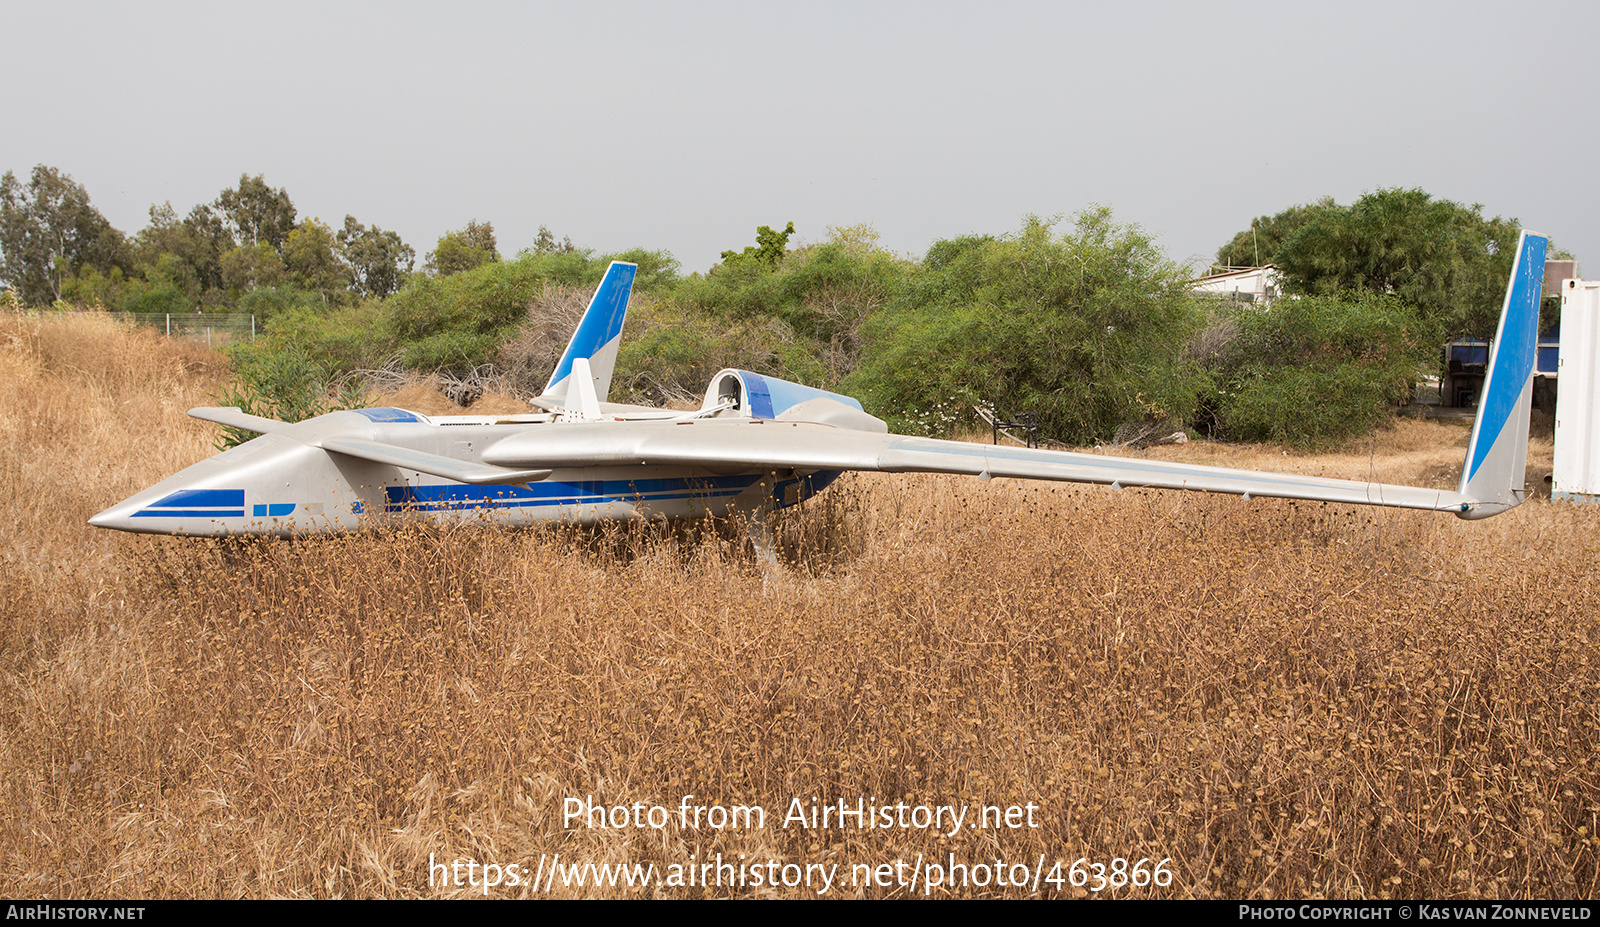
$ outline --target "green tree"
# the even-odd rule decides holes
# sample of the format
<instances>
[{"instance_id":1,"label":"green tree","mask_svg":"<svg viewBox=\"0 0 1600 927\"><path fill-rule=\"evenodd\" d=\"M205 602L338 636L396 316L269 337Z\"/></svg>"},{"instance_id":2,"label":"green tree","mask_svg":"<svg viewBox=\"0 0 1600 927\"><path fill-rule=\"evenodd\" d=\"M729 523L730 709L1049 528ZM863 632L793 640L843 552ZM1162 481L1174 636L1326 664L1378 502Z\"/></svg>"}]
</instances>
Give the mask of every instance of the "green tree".
<instances>
[{"instance_id":1,"label":"green tree","mask_svg":"<svg viewBox=\"0 0 1600 927\"><path fill-rule=\"evenodd\" d=\"M123 311L142 313L190 313L199 309L202 290L193 267L178 256L170 252L163 252L151 262L141 262L138 276L130 280L121 288L116 307Z\"/></svg>"},{"instance_id":2,"label":"green tree","mask_svg":"<svg viewBox=\"0 0 1600 927\"><path fill-rule=\"evenodd\" d=\"M1267 220L1257 220L1263 260L1267 260L1267 240L1273 241L1270 260L1283 274L1287 291L1302 294L1357 292L1394 295L1415 307L1422 323L1431 329L1430 338L1441 340L1463 334L1486 338L1493 333L1517 241L1518 225L1515 219L1485 218L1480 205L1467 206L1433 197L1419 189L1385 188L1365 195L1347 207L1325 199L1309 206L1294 207ZM1219 251L1219 260L1235 259L1248 240L1248 229Z\"/></svg>"},{"instance_id":3,"label":"green tree","mask_svg":"<svg viewBox=\"0 0 1600 927\"><path fill-rule=\"evenodd\" d=\"M569 237L564 237L558 244L553 234L546 226L540 225L533 250L538 253L572 252L576 250Z\"/></svg>"},{"instance_id":4,"label":"green tree","mask_svg":"<svg viewBox=\"0 0 1600 927\"><path fill-rule=\"evenodd\" d=\"M786 253L787 240L796 232L792 220L781 233L768 226L759 226L756 235L757 245L744 247L743 252L725 251L720 254L724 265L755 264L770 268L776 267Z\"/></svg>"},{"instance_id":5,"label":"green tree","mask_svg":"<svg viewBox=\"0 0 1600 927\"><path fill-rule=\"evenodd\" d=\"M281 254L291 233L296 227L296 211L285 189L273 189L265 183L263 175L241 175L238 186L221 192L213 205L217 212L230 226L238 243L246 245L265 243Z\"/></svg>"},{"instance_id":6,"label":"green tree","mask_svg":"<svg viewBox=\"0 0 1600 927\"><path fill-rule=\"evenodd\" d=\"M159 206L153 204L149 209L149 223L132 240L136 260L148 261L163 253L173 253L197 267L201 262L196 253L199 249L194 227L178 217L169 201Z\"/></svg>"},{"instance_id":7,"label":"green tree","mask_svg":"<svg viewBox=\"0 0 1600 927\"><path fill-rule=\"evenodd\" d=\"M63 302L77 306L120 307L129 286L129 280L120 267L113 267L109 273L103 274L95 266L80 267L75 275L63 279L61 298Z\"/></svg>"},{"instance_id":8,"label":"green tree","mask_svg":"<svg viewBox=\"0 0 1600 927\"><path fill-rule=\"evenodd\" d=\"M336 254L336 240L332 229L318 219L310 218L299 223L289 234L284 244L284 262L290 283L300 289L321 294L326 302L339 303L348 298L348 273Z\"/></svg>"},{"instance_id":9,"label":"green tree","mask_svg":"<svg viewBox=\"0 0 1600 927\"><path fill-rule=\"evenodd\" d=\"M352 216L346 215L343 228L337 234L337 240L345 261L350 267L353 289L359 296L383 298L397 291L411 273L415 258L415 251L403 242L397 232L383 230L375 225L369 229Z\"/></svg>"},{"instance_id":10,"label":"green tree","mask_svg":"<svg viewBox=\"0 0 1600 927\"><path fill-rule=\"evenodd\" d=\"M194 206L183 221L184 247L175 252L193 267L203 290L222 290L225 286L222 271L222 258L236 246L236 239L221 215L208 204Z\"/></svg>"},{"instance_id":11,"label":"green tree","mask_svg":"<svg viewBox=\"0 0 1600 927\"><path fill-rule=\"evenodd\" d=\"M38 164L25 185L8 170L0 180L0 278L6 281L25 305L46 305L62 298L63 282L82 268L92 268L105 275L129 262L125 238L92 206L86 188L55 168Z\"/></svg>"},{"instance_id":12,"label":"green tree","mask_svg":"<svg viewBox=\"0 0 1600 927\"><path fill-rule=\"evenodd\" d=\"M729 320L707 315L691 304L672 300L645 300L630 310L627 333L619 351L612 395L624 401L655 404L697 402L716 371L726 367L746 369L798 382L825 383L826 375L815 356L787 325L772 317ZM559 357L559 346L551 345Z\"/></svg>"},{"instance_id":13,"label":"green tree","mask_svg":"<svg viewBox=\"0 0 1600 927\"><path fill-rule=\"evenodd\" d=\"M1313 204L1293 206L1273 216L1261 216L1252 220L1249 228L1239 233L1217 252L1217 264L1226 267L1254 267L1273 262L1279 248L1285 239L1296 231L1313 216L1324 210L1338 208L1331 197L1324 197Z\"/></svg>"},{"instance_id":14,"label":"green tree","mask_svg":"<svg viewBox=\"0 0 1600 927\"><path fill-rule=\"evenodd\" d=\"M500 261L492 223L479 223L474 219L462 230L450 232L440 238L434 251L428 254L425 267L426 273L436 277L447 277L485 264Z\"/></svg>"},{"instance_id":15,"label":"green tree","mask_svg":"<svg viewBox=\"0 0 1600 927\"><path fill-rule=\"evenodd\" d=\"M1020 231L1004 238L971 237L933 245L922 268L863 329L866 348L861 366L845 385L897 428L938 432L954 423L943 419L929 422L926 414L944 404L990 403L1006 414L1034 410L1046 435L1077 443L1108 437L1124 421L1153 417L1188 418L1209 382L1183 349L1203 319L1188 291L1188 270L1168 259L1140 227L1115 223L1108 208L1080 212L1071 231L1057 236L1050 223L1031 216Z\"/></svg>"},{"instance_id":16,"label":"green tree","mask_svg":"<svg viewBox=\"0 0 1600 927\"><path fill-rule=\"evenodd\" d=\"M150 222L130 241L132 271L127 282L105 305L127 311L157 311L147 308L153 304L183 306L183 311L232 305L238 294L240 270L233 234L210 205L199 205L181 220L168 202L149 207ZM273 260L282 265L275 251L266 247Z\"/></svg>"},{"instance_id":17,"label":"green tree","mask_svg":"<svg viewBox=\"0 0 1600 927\"><path fill-rule=\"evenodd\" d=\"M237 299L252 290L263 287L274 287L282 285L287 279L288 271L282 258L265 241L252 245L245 245L234 248L221 257L222 285Z\"/></svg>"},{"instance_id":18,"label":"green tree","mask_svg":"<svg viewBox=\"0 0 1600 927\"><path fill-rule=\"evenodd\" d=\"M331 313L321 294L302 290L286 283L273 285L261 285L242 293L238 298L237 311L256 316L259 325L270 325L287 314L295 313L299 328L294 334L304 337L308 343L314 340L311 330L321 325ZM367 333L363 331L351 331L355 326L346 325L346 334L359 338ZM376 366L381 363L382 358L374 358L368 366ZM333 324L348 323L349 319L338 319Z\"/></svg>"}]
</instances>

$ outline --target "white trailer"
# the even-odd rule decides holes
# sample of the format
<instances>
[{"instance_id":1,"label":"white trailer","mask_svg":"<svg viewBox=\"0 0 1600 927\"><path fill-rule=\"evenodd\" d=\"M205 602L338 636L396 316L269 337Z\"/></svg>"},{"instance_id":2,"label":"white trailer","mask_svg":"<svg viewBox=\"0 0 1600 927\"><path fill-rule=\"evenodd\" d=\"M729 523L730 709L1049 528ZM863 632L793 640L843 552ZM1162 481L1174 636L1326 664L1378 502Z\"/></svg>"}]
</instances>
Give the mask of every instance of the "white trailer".
<instances>
[{"instance_id":1,"label":"white trailer","mask_svg":"<svg viewBox=\"0 0 1600 927\"><path fill-rule=\"evenodd\" d=\"M1600 281L1568 279L1561 282L1561 331L1559 357L1560 388L1556 402L1552 498L1579 502L1600 502Z\"/></svg>"}]
</instances>

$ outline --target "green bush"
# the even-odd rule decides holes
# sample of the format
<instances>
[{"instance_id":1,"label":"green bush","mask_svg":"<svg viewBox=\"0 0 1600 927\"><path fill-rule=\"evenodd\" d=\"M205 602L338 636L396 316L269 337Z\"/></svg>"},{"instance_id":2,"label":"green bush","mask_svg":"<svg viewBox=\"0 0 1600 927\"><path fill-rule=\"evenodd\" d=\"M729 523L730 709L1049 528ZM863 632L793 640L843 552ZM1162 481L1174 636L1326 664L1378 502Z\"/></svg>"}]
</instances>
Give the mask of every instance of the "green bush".
<instances>
[{"instance_id":1,"label":"green bush","mask_svg":"<svg viewBox=\"0 0 1600 927\"><path fill-rule=\"evenodd\" d=\"M633 289L636 294L662 295L672 290L679 281L680 263L668 251L652 251L642 248L634 248L622 252L601 255L593 259L583 281L588 286L597 286L612 261L622 261L637 264Z\"/></svg>"},{"instance_id":2,"label":"green bush","mask_svg":"<svg viewBox=\"0 0 1600 927\"><path fill-rule=\"evenodd\" d=\"M1036 411L1044 435L1079 444L1107 437L1124 421L1154 417L1187 418L1208 383L1198 364L1188 360L1182 351L1203 317L1189 293L1186 270L1169 259L1139 227L1114 222L1107 208L1080 213L1071 232L1055 235L1050 223L1031 217L1018 233L999 239L975 236L940 242L930 248L920 273L909 276L885 309L866 322L864 361L845 387L896 428L948 430L955 423L928 411L950 402L991 404L1003 414Z\"/></svg>"},{"instance_id":3,"label":"green bush","mask_svg":"<svg viewBox=\"0 0 1600 927\"><path fill-rule=\"evenodd\" d=\"M253 314L259 324L266 324L278 316L294 310L306 310L318 313L326 308L326 303L320 294L288 286L267 286L250 290L239 298L238 312Z\"/></svg>"},{"instance_id":4,"label":"green bush","mask_svg":"<svg viewBox=\"0 0 1600 927\"><path fill-rule=\"evenodd\" d=\"M641 404L685 404L698 401L716 371L729 367L749 370L796 382L819 383L826 377L819 361L781 320L772 318L723 321L712 318L692 306L676 302L642 302L632 308L619 352L612 395Z\"/></svg>"},{"instance_id":5,"label":"green bush","mask_svg":"<svg viewBox=\"0 0 1600 927\"><path fill-rule=\"evenodd\" d=\"M516 260L486 263L444 278L419 276L384 302L385 340L399 354L405 367L422 370L448 368L464 370L489 362L496 346L514 335L525 316L527 307L547 285L579 285L598 280L605 267L594 273L595 260L586 251L539 253L525 252Z\"/></svg>"},{"instance_id":6,"label":"green bush","mask_svg":"<svg viewBox=\"0 0 1600 927\"><path fill-rule=\"evenodd\" d=\"M816 370L812 385L836 386L860 363L860 332L865 320L888 304L914 270L913 264L862 242L833 241L788 252L778 260L731 260L707 276L684 279L672 295L683 313L714 319L728 326L763 326L776 321L791 341L789 368ZM795 351L810 356L802 363Z\"/></svg>"},{"instance_id":7,"label":"green bush","mask_svg":"<svg viewBox=\"0 0 1600 927\"><path fill-rule=\"evenodd\" d=\"M1394 405L1405 401L1434 350L1416 310L1393 296L1347 295L1279 299L1267 311L1244 306L1230 310L1237 334L1220 354L1214 374L1219 388L1214 403L1218 434L1234 440L1279 442L1307 448L1324 446L1368 432L1388 420Z\"/></svg>"},{"instance_id":8,"label":"green bush","mask_svg":"<svg viewBox=\"0 0 1600 927\"><path fill-rule=\"evenodd\" d=\"M336 375L355 369L380 367L394 354L394 347L385 326L382 300L369 299L344 307L325 308L315 294L308 294L314 297L310 301L290 304L272 315L265 325L265 332L252 343L236 345L231 349L236 355L248 357L290 349L301 350L314 359L331 374Z\"/></svg>"},{"instance_id":9,"label":"green bush","mask_svg":"<svg viewBox=\"0 0 1600 927\"><path fill-rule=\"evenodd\" d=\"M240 307L267 318L265 337L234 349L236 364L259 371L317 368L314 379L324 383L354 369L381 367L396 360L405 368L426 372L442 369L463 372L493 361L502 345L515 336L526 320L529 306L550 287L563 286L593 290L614 258L639 264L634 288L641 293L669 291L676 281L677 264L668 253L637 249L615 255L594 256L587 251L525 252L515 260L489 262L444 278L415 275L400 291L385 299L368 299L352 305L328 307L318 295L288 287L258 289L246 295ZM290 395L273 386L262 395Z\"/></svg>"},{"instance_id":10,"label":"green bush","mask_svg":"<svg viewBox=\"0 0 1600 927\"><path fill-rule=\"evenodd\" d=\"M339 390L332 387L333 375L329 368L300 345L292 342L280 342L273 344L246 345L228 350L238 383L216 397L219 405L240 407L245 413L288 422L299 422L335 410L360 407L362 397L352 385ZM226 426L217 446L222 450L256 437L252 432Z\"/></svg>"}]
</instances>

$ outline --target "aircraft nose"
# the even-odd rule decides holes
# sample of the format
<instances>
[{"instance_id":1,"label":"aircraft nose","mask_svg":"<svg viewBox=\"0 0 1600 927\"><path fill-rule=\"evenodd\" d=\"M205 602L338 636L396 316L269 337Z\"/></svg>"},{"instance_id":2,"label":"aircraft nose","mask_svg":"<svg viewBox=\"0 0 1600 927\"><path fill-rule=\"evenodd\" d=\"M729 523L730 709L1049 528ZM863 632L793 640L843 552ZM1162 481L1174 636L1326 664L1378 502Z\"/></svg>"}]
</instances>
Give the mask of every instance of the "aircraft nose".
<instances>
[{"instance_id":1,"label":"aircraft nose","mask_svg":"<svg viewBox=\"0 0 1600 927\"><path fill-rule=\"evenodd\" d=\"M87 522L92 526L99 528L128 531L134 530L134 526L131 516L133 508L129 502L125 501L106 509L91 517Z\"/></svg>"}]
</instances>

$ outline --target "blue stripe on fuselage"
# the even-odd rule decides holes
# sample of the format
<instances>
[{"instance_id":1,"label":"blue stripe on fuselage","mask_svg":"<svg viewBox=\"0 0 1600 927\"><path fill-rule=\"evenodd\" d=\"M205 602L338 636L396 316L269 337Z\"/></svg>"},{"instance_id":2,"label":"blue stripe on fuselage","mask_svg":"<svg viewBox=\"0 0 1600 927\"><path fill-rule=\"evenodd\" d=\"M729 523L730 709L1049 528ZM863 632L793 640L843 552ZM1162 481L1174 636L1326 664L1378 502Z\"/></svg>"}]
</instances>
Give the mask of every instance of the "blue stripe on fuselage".
<instances>
[{"instance_id":1,"label":"blue stripe on fuselage","mask_svg":"<svg viewBox=\"0 0 1600 927\"><path fill-rule=\"evenodd\" d=\"M173 493L154 503L152 507L186 507L199 508L222 507L244 507L244 489L211 490L184 490Z\"/></svg>"},{"instance_id":2,"label":"blue stripe on fuselage","mask_svg":"<svg viewBox=\"0 0 1600 927\"><path fill-rule=\"evenodd\" d=\"M596 480L561 483L539 482L524 487L511 485L471 485L459 483L385 487L385 511L441 511L477 508L524 508L565 505L591 505L615 502L656 502L698 498L718 498L737 495L761 480L759 474L695 478L659 478L628 480Z\"/></svg>"},{"instance_id":3,"label":"blue stripe on fuselage","mask_svg":"<svg viewBox=\"0 0 1600 927\"><path fill-rule=\"evenodd\" d=\"M797 504L820 492L842 475L842 471L819 471L814 473L778 482L773 486L773 498L776 508L784 508L790 505ZM795 491L794 498L789 498L791 488Z\"/></svg>"},{"instance_id":4,"label":"blue stripe on fuselage","mask_svg":"<svg viewBox=\"0 0 1600 927\"><path fill-rule=\"evenodd\" d=\"M270 504L257 504L253 506L253 515L257 517L281 517L292 513L297 503L272 503Z\"/></svg>"},{"instance_id":5,"label":"blue stripe on fuselage","mask_svg":"<svg viewBox=\"0 0 1600 927\"><path fill-rule=\"evenodd\" d=\"M170 494L153 504L134 513L131 517L139 518L154 517L239 517L244 515L244 489L211 489L207 490L183 490Z\"/></svg>"}]
</instances>

